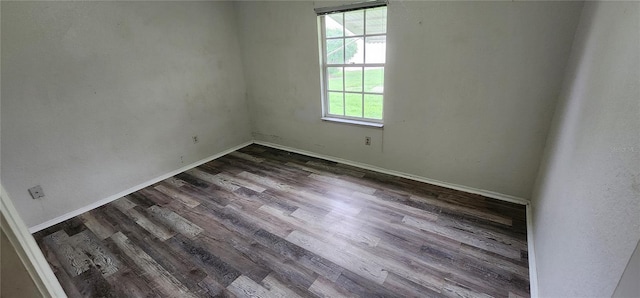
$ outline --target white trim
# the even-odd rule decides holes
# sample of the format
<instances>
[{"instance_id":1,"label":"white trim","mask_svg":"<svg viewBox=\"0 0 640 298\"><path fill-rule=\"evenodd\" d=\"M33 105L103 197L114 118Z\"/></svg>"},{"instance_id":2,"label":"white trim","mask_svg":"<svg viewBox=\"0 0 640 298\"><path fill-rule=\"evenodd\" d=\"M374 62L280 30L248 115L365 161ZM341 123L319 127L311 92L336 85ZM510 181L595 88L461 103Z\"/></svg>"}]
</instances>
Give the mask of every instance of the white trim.
<instances>
[{"instance_id":1,"label":"white trim","mask_svg":"<svg viewBox=\"0 0 640 298\"><path fill-rule=\"evenodd\" d=\"M538 276L536 268L536 264L534 247L533 226L533 212L532 207L529 203L526 207L527 233L527 237L529 269L530 291L530 297L535 298L539 297L538 288Z\"/></svg>"},{"instance_id":2,"label":"white trim","mask_svg":"<svg viewBox=\"0 0 640 298\"><path fill-rule=\"evenodd\" d=\"M14 247L21 247L24 251L19 255L44 297L67 297L31 234L38 231L76 216L146 187L187 170L205 163L252 144L257 144L341 163L365 169L418 181L480 195L504 201L526 205L528 255L529 265L530 293L533 298L538 297L538 284L533 239L532 208L529 201L523 198L431 179L401 172L321 154L263 141L254 140L231 148L131 188L109 197L46 222L27 229L23 222L17 215L18 214L2 186L1 192L3 222L3 228L7 233L4 223L5 217L10 229L7 234Z\"/></svg>"},{"instance_id":3,"label":"white trim","mask_svg":"<svg viewBox=\"0 0 640 298\"><path fill-rule=\"evenodd\" d=\"M35 240L18 214L3 186L0 185L1 214L2 222L1 226L33 281L43 297L67 297L59 282L45 258Z\"/></svg>"},{"instance_id":4,"label":"white trim","mask_svg":"<svg viewBox=\"0 0 640 298\"><path fill-rule=\"evenodd\" d=\"M321 154L272 143L263 141L254 141L254 143L265 146L292 152L337 162L365 169L418 181L470 193L476 194L491 198L523 205L529 205L529 201L523 198L513 196L499 193L456 184L440 181L398 171L390 170L367 164Z\"/></svg>"},{"instance_id":5,"label":"white trim","mask_svg":"<svg viewBox=\"0 0 640 298\"><path fill-rule=\"evenodd\" d=\"M344 12L354 10L372 8L389 5L387 0L375 0L373 1L359 2L355 3L338 6L331 7L327 7L313 8L317 15L322 15L339 12Z\"/></svg>"},{"instance_id":6,"label":"white trim","mask_svg":"<svg viewBox=\"0 0 640 298\"><path fill-rule=\"evenodd\" d=\"M383 128L384 124L382 123L374 122L370 122L362 120L356 120L344 118L328 117L322 117L321 120L326 121L342 123L357 125L368 126L376 128ZM362 118L365 119L367 118Z\"/></svg>"},{"instance_id":7,"label":"white trim","mask_svg":"<svg viewBox=\"0 0 640 298\"><path fill-rule=\"evenodd\" d=\"M387 0L375 0L373 1L357 3L348 5L358 7L363 6L363 33L356 35L346 35L346 22L344 13L341 13L343 33L341 36L331 37L326 37L326 15L330 13L345 12L352 10L350 9L343 10L341 9L336 10L332 8L316 8L316 11L326 11L323 13L318 13L321 55L320 59L322 75L321 84L322 89L321 96L323 109L322 120L343 123L376 127L383 128L384 112L383 108L381 119L376 119L365 117L365 95L378 95L385 98L384 89L382 93L376 92L365 92L364 88L365 74L365 68L369 67L385 69L386 60L382 63L367 63L366 59L367 55L367 47L363 45L362 63L349 64L346 60L346 51L343 51L343 59L342 63L329 63L328 56L336 51L327 54L327 41L334 40L341 40L344 48L346 44L347 39L356 39L360 38L365 45L368 37L387 37L388 33L386 27L384 32L371 34L366 32L367 18L367 11L381 7L386 7ZM346 91L346 68L360 68L362 71L361 81L363 89L360 91ZM355 94L360 95L362 107L360 116L351 116L346 114L346 94ZM329 90L329 78L328 67L342 68L342 80L343 90ZM342 94L343 111L342 115L334 114L330 114L330 93L338 93ZM380 5L368 6L376 3Z\"/></svg>"},{"instance_id":8,"label":"white trim","mask_svg":"<svg viewBox=\"0 0 640 298\"><path fill-rule=\"evenodd\" d=\"M252 144L254 142L250 141L228 149L183 167L150 180L108 197L91 204L75 210L45 222L29 228L29 232L34 233L74 217L101 206L111 202L119 198L137 191L161 181L195 167L215 159Z\"/></svg>"}]
</instances>

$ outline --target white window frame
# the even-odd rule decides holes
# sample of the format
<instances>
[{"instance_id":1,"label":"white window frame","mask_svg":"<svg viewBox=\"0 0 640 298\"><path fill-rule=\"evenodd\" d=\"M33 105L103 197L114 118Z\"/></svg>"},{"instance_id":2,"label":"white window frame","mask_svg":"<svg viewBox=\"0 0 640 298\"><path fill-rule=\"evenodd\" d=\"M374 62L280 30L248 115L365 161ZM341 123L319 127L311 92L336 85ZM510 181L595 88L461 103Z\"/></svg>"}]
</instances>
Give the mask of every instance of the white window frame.
<instances>
[{"instance_id":1,"label":"white window frame","mask_svg":"<svg viewBox=\"0 0 640 298\"><path fill-rule=\"evenodd\" d=\"M363 34L337 37L326 37L325 17L329 14L357 10L364 10L374 8L387 6L387 0L383 1L372 1L347 5L339 7L325 8L315 9L318 16L319 40L320 47L321 83L322 93L321 91L323 120L379 127L383 127L384 115L384 107L386 99L384 87L382 93L370 92L364 91L364 87L365 75L364 71L365 67L378 67L382 68L384 73L386 63L365 63L366 55L366 45L363 49L363 63L353 64L344 62L341 64L328 64L326 60L326 41L350 38L361 38L365 42L367 37L387 36L387 30L385 33L369 34L366 33L366 11L363 22ZM346 109L345 94L361 94L362 106L362 117L358 117L343 115L335 115L329 113L329 106L328 67L341 67L343 70L343 90L334 92L343 92L343 109ZM359 92L345 90L345 78L344 67L361 67L363 71L362 74L362 84L363 90ZM365 109L364 96L368 94L373 95L382 95L382 114L381 119L367 118L364 117ZM387 80L383 79L383 86Z\"/></svg>"}]
</instances>

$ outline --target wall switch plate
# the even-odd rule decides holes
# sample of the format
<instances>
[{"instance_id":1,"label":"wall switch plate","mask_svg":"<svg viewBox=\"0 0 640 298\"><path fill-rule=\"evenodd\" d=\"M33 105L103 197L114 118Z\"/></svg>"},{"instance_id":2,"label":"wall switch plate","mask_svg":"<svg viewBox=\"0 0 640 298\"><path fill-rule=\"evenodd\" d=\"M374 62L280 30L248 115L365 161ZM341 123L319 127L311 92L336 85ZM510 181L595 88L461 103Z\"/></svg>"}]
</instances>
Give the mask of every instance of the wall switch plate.
<instances>
[{"instance_id":1,"label":"wall switch plate","mask_svg":"<svg viewBox=\"0 0 640 298\"><path fill-rule=\"evenodd\" d=\"M40 185L38 185L28 189L29 192L33 199L37 199L42 198L45 196L42 188Z\"/></svg>"}]
</instances>

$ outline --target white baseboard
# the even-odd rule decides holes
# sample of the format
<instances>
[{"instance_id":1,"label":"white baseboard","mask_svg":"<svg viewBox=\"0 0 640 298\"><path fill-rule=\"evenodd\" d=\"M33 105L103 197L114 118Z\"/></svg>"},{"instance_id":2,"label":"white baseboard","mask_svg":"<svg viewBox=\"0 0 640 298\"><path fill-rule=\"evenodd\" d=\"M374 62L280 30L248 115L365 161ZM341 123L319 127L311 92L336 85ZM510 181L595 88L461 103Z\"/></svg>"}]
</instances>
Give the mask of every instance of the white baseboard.
<instances>
[{"instance_id":1,"label":"white baseboard","mask_svg":"<svg viewBox=\"0 0 640 298\"><path fill-rule=\"evenodd\" d=\"M228 149L193 163L171 172L165 174L140 184L91 204L75 210L40 224L30 227L29 232L34 233L69 219L106 204L124 196L132 193L166 179L210 161L247 146L252 144L254 142L250 141Z\"/></svg>"},{"instance_id":2,"label":"white baseboard","mask_svg":"<svg viewBox=\"0 0 640 298\"><path fill-rule=\"evenodd\" d=\"M532 209L530 201L526 199L504 194L465 186L431 179L410 174L386 169L362 163L347 160L303 150L293 148L268 142L260 141L253 141L256 144L319 158L349 165L369 170L401 177L453 189L476 194L495 199L519 204L526 205L527 235L528 254L529 266L530 292L530 297L535 298L539 297L538 292L538 283L535 258L533 234Z\"/></svg>"},{"instance_id":3,"label":"white baseboard","mask_svg":"<svg viewBox=\"0 0 640 298\"><path fill-rule=\"evenodd\" d=\"M53 273L30 233L36 232L64 221L103 205L180 173L225 155L254 143L265 146L310 156L341 163L373 171L405 178L448 188L476 194L504 201L526 205L527 227L527 236L529 259L530 287L531 297L538 297L538 284L533 241L532 218L532 212L529 200L509 195L426 178L411 174L386 169L371 165L307 151L263 141L252 141L228 149L166 174L160 176L89 205L29 228L27 233L25 226L21 240L28 249L26 257L35 266L29 274L38 274L42 282L38 286L46 288L46 293L58 294L64 297L64 293ZM2 196L3 210L7 211L5 204L5 200L12 204L6 197L6 193L2 188ZM7 214L17 214L16 210L12 209ZM12 220L11 215L6 220Z\"/></svg>"},{"instance_id":4,"label":"white baseboard","mask_svg":"<svg viewBox=\"0 0 640 298\"><path fill-rule=\"evenodd\" d=\"M480 195L500 200L524 205L528 205L529 201L523 198L465 186L436 180L402 172L382 168L375 166L317 153L263 141L250 141L218 153L176 170L160 176L103 199L50 220L29 228L29 232L34 233L106 204L115 200L168 178L202 164L254 143L274 148L319 158L341 163L365 169L418 181L457 190Z\"/></svg>"},{"instance_id":5,"label":"white baseboard","mask_svg":"<svg viewBox=\"0 0 640 298\"><path fill-rule=\"evenodd\" d=\"M345 164L368 170L405 178L417 181L444 187L457 190L480 195L487 197L509 202L525 205L529 205L529 201L523 198L508 195L486 190L440 181L406 173L382 168L368 164L356 162L344 159L303 150L263 141L254 141L255 144L263 145L265 146L292 152Z\"/></svg>"},{"instance_id":6,"label":"white baseboard","mask_svg":"<svg viewBox=\"0 0 640 298\"><path fill-rule=\"evenodd\" d=\"M11 200L2 186L0 184L1 216L1 227L25 268L34 283L43 297L67 297L59 282L45 258L35 240L20 217Z\"/></svg>"},{"instance_id":7,"label":"white baseboard","mask_svg":"<svg viewBox=\"0 0 640 298\"><path fill-rule=\"evenodd\" d=\"M533 213L532 207L530 204L526 206L527 232L528 257L529 265L530 294L530 298L535 298L539 297L538 288L538 276L536 268L536 263L534 246L533 229Z\"/></svg>"}]
</instances>

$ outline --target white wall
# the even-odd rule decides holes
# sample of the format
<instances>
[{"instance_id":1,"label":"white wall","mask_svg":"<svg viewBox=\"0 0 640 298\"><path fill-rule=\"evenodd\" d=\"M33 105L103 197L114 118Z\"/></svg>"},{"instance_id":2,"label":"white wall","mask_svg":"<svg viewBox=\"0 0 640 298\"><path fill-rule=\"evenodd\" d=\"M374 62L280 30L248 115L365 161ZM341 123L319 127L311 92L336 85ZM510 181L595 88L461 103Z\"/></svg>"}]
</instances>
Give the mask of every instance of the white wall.
<instances>
[{"instance_id":1,"label":"white wall","mask_svg":"<svg viewBox=\"0 0 640 298\"><path fill-rule=\"evenodd\" d=\"M540 297L611 297L640 237L640 2L588 2L584 8L565 79L561 100L549 139L536 193L533 199L533 230Z\"/></svg>"},{"instance_id":2,"label":"white wall","mask_svg":"<svg viewBox=\"0 0 640 298\"><path fill-rule=\"evenodd\" d=\"M27 225L33 226L85 206L251 139L237 31L232 3L219 2L8 2L2 1L2 104L1 108L2 144L2 181ZM46 198L39 200L31 199L26 189L37 184L43 186ZM192 138L196 134L200 142L193 145Z\"/></svg>"},{"instance_id":3,"label":"white wall","mask_svg":"<svg viewBox=\"0 0 640 298\"><path fill-rule=\"evenodd\" d=\"M529 199L536 176L547 133L559 92L567 59L582 6L581 2L471 2L389 1L387 69L385 77L385 125L383 130L321 121L320 78L317 31L314 2L236 2L251 115L253 135L257 139L451 183L517 196ZM364 146L364 136L372 136L372 146ZM316 6L339 4L335 2L323 4L315 2Z\"/></svg>"}]
</instances>

